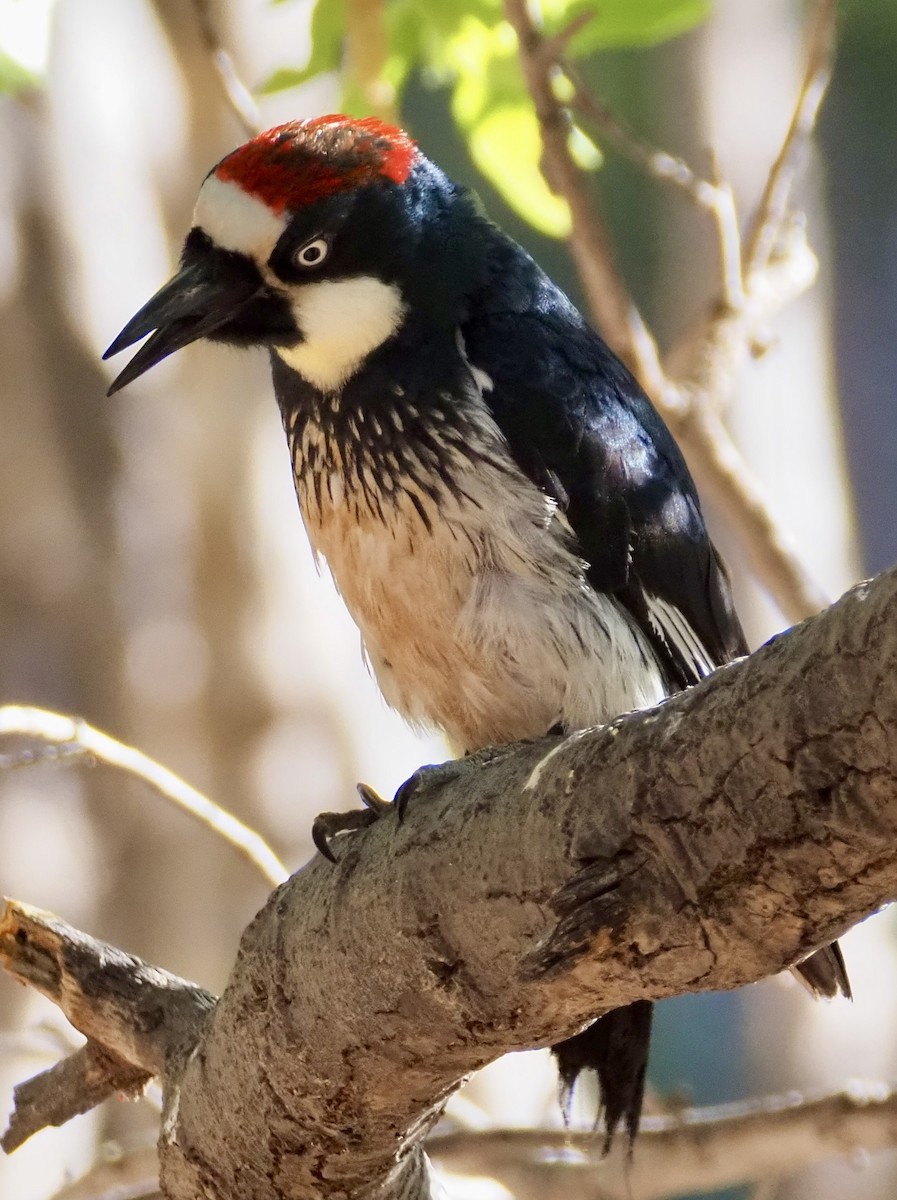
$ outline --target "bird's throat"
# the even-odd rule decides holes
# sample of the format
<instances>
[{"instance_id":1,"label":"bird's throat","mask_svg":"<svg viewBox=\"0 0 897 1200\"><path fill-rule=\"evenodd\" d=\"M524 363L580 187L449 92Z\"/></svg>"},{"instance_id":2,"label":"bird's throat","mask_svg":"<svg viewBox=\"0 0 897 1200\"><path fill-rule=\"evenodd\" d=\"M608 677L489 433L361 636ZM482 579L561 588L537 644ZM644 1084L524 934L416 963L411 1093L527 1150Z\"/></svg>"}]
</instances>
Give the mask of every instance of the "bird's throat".
<instances>
[{"instance_id":1,"label":"bird's throat","mask_svg":"<svg viewBox=\"0 0 897 1200\"><path fill-rule=\"evenodd\" d=\"M321 392L332 393L339 390L362 365L367 357L398 332L405 317L405 305L398 287L370 275L320 281L295 289L292 305L296 323L303 338L295 346L278 348L276 352L285 363Z\"/></svg>"}]
</instances>

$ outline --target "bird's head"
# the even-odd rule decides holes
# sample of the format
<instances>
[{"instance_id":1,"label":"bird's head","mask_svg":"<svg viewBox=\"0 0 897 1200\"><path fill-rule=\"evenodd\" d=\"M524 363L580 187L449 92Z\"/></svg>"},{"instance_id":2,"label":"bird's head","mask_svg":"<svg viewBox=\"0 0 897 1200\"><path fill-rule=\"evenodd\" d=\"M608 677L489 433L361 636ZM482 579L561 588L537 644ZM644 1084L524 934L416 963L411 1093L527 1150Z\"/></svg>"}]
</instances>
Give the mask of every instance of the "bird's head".
<instances>
[{"instance_id":1,"label":"bird's head","mask_svg":"<svg viewBox=\"0 0 897 1200\"><path fill-rule=\"evenodd\" d=\"M311 383L324 391L338 389L370 353L400 329L410 305L432 303L433 289L427 262L434 245L443 244L451 257L453 234L435 235L441 212L450 210L462 194L418 150L407 134L374 118L356 119L335 115L288 123L263 133L225 157L204 180L183 250L180 270L128 323L103 356L112 356L151 335L112 384L111 395L170 354L199 338L271 348Z\"/></svg>"}]
</instances>

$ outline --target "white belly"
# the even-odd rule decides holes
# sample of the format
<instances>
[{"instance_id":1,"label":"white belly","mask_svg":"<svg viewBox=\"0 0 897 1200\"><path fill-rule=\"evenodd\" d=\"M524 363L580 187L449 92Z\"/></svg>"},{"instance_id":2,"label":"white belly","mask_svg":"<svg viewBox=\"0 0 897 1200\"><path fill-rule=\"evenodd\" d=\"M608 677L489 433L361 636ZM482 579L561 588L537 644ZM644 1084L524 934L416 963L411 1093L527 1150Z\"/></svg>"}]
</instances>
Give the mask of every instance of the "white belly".
<instances>
[{"instance_id":1,"label":"white belly","mask_svg":"<svg viewBox=\"0 0 897 1200\"><path fill-rule=\"evenodd\" d=\"M500 442L490 448L492 460L472 462L457 454L451 468L452 487L444 481L434 499L411 484L395 496L364 499L356 474L344 474L340 464L317 482L303 467L303 446L293 446L298 495L313 550L327 561L339 589L360 630L366 653L386 700L411 722L441 728L459 751L542 734L555 725L577 729L659 701L666 694L661 674L646 642L614 600L590 589L556 506L514 467ZM313 426L303 437L305 451L317 434ZM372 471L368 474L369 496L377 494ZM333 446L324 457L334 464Z\"/></svg>"}]
</instances>

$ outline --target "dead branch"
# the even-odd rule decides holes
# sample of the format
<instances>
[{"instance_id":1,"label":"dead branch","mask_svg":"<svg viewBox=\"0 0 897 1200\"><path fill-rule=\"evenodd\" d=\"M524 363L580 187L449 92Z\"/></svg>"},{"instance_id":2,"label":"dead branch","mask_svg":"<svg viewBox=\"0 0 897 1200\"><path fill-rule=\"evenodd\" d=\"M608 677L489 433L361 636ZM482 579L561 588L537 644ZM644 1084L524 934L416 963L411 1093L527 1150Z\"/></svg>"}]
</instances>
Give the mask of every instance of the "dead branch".
<instances>
[{"instance_id":1,"label":"dead branch","mask_svg":"<svg viewBox=\"0 0 897 1200\"><path fill-rule=\"evenodd\" d=\"M745 469L744 461L718 413L696 405L682 413L676 410L663 414L681 446L700 447L700 457L689 459L701 494L716 510L740 539L753 572L775 601L788 621L799 621L823 608L829 599L804 565L794 544L772 511L762 487L753 474Z\"/></svg>"},{"instance_id":2,"label":"dead branch","mask_svg":"<svg viewBox=\"0 0 897 1200\"><path fill-rule=\"evenodd\" d=\"M770 172L753 223L753 228L745 252L745 274L749 277L766 268L772 257L787 219L791 193L816 124L818 114L832 75L837 27L837 0L817 0L810 18L807 56L803 80L785 139Z\"/></svg>"},{"instance_id":3,"label":"dead branch","mask_svg":"<svg viewBox=\"0 0 897 1200\"><path fill-rule=\"evenodd\" d=\"M0 923L0 963L15 979L36 989L59 1007L76 1030L114 1057L113 1072L126 1063L150 1076L164 1075L172 1053L194 1046L216 998L196 986L80 932L52 914L8 899Z\"/></svg>"},{"instance_id":4,"label":"dead branch","mask_svg":"<svg viewBox=\"0 0 897 1200\"><path fill-rule=\"evenodd\" d=\"M74 1117L90 1111L115 1094L136 1098L151 1078L151 1074L124 1061L97 1043L89 1041L86 1045L48 1070L19 1085L14 1092L14 1108L7 1131L0 1140L0 1146L6 1154L11 1153L35 1133L50 1126L61 1126Z\"/></svg>"},{"instance_id":5,"label":"dead branch","mask_svg":"<svg viewBox=\"0 0 897 1200\"><path fill-rule=\"evenodd\" d=\"M0 708L0 736L24 736L49 743L42 750L25 749L0 757L0 770L21 768L44 762L75 761L100 762L123 771L148 784L160 795L235 848L258 869L269 885L276 886L289 876L287 869L260 834L246 826L232 814L198 791L174 773L140 751L117 740L90 725L82 719L35 707L3 704Z\"/></svg>"},{"instance_id":6,"label":"dead branch","mask_svg":"<svg viewBox=\"0 0 897 1200\"><path fill-rule=\"evenodd\" d=\"M545 51L545 41L536 29L524 0L505 0L505 14L517 34L521 65L535 108L543 139L543 172L549 185L569 206L572 224L570 247L595 321L613 347L649 386L662 380L656 347L616 266L609 236L597 212L595 202L586 185L586 177L574 161L568 147L569 119L554 93L550 76L554 65Z\"/></svg>"},{"instance_id":7,"label":"dead branch","mask_svg":"<svg viewBox=\"0 0 897 1200\"><path fill-rule=\"evenodd\" d=\"M890 1085L881 1084L810 1097L791 1094L713 1108L689 1109L674 1117L645 1117L634 1160L630 1162L622 1145L616 1147L609 1158L601 1159L599 1141L594 1134L552 1130L497 1130L454 1133L429 1139L427 1150L439 1166L456 1174L487 1174L505 1186L518 1200L529 1195L544 1200L619 1200L652 1200L781 1178L813 1164L859 1151L869 1152L897 1146L897 1093Z\"/></svg>"},{"instance_id":8,"label":"dead branch","mask_svg":"<svg viewBox=\"0 0 897 1200\"><path fill-rule=\"evenodd\" d=\"M336 867L317 858L276 891L244 935L232 977L217 1006L208 994L79 933L49 915L11 904L0 928L0 955L12 973L50 995L83 1034L142 1071L162 1074L166 1100L160 1149L163 1189L169 1200L322 1197L425 1199L434 1193L422 1142L448 1096L467 1073L507 1051L558 1041L604 1009L644 998L741 986L794 962L897 896L897 569L851 592L832 608L661 706L567 738L546 738L423 772L401 825L389 815L343 843Z\"/></svg>"},{"instance_id":9,"label":"dead branch","mask_svg":"<svg viewBox=\"0 0 897 1200\"><path fill-rule=\"evenodd\" d=\"M729 309L739 309L743 301L741 238L732 188L721 176L714 157L714 179L703 179L681 158L653 146L633 130L585 86L579 73L569 62L558 59L558 64L575 89L568 105L586 124L597 128L620 152L648 175L683 191L694 204L711 214L717 229L724 300Z\"/></svg>"}]
</instances>

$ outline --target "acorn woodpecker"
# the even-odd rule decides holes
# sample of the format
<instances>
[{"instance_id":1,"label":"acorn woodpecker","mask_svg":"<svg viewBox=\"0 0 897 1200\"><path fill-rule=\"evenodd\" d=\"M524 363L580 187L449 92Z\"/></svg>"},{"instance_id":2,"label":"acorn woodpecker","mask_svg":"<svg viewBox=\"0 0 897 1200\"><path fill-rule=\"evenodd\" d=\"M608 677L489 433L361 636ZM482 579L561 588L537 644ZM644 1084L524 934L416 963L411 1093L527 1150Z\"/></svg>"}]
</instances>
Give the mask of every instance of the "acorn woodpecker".
<instances>
[{"instance_id":1,"label":"acorn woodpecker","mask_svg":"<svg viewBox=\"0 0 897 1200\"><path fill-rule=\"evenodd\" d=\"M174 351L200 338L268 349L304 523L315 555L324 558L362 635L365 651L386 700L411 722L442 729L459 752L598 723L659 701L747 650L723 566L707 534L693 480L672 437L636 380L524 250L487 219L474 193L450 181L402 131L376 120L334 115L282 124L224 157L202 184L178 273L132 319L106 352L108 357L151 335L113 383L114 393ZM644 1001L606 1014L555 1050L567 1093L584 1067L598 1074L608 1140L621 1119L634 1138L642 1102L652 1006ZM815 993L850 993L837 945L819 950L796 968Z\"/></svg>"}]
</instances>

